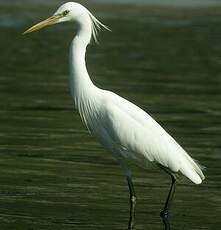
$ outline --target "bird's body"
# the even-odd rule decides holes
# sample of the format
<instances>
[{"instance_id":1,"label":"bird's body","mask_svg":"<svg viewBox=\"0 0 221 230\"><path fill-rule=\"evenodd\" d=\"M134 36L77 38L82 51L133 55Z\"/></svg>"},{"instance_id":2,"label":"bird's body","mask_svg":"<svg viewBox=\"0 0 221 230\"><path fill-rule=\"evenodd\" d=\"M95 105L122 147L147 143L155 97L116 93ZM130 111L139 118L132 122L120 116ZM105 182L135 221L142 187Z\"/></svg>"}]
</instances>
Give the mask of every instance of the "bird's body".
<instances>
[{"instance_id":1,"label":"bird's body","mask_svg":"<svg viewBox=\"0 0 221 230\"><path fill-rule=\"evenodd\" d=\"M80 103L83 101L77 99L76 106L81 116L82 120L90 131L105 148L111 151L114 155L119 154L120 158L124 157L134 161L143 166L148 166L149 162L158 163L174 172L178 172L179 171L196 184L200 184L203 178L200 168L177 142L147 113L135 105L121 97L111 92L94 87L93 92L93 96L87 91L82 93L84 103Z\"/></svg>"},{"instance_id":2,"label":"bird's body","mask_svg":"<svg viewBox=\"0 0 221 230\"><path fill-rule=\"evenodd\" d=\"M147 166L150 162L158 165L164 169L172 175L180 171L184 175L196 184L200 184L204 178L203 174L200 167L185 151L152 117L143 110L132 103L112 92L98 88L93 83L90 78L86 68L85 59L86 48L93 36L96 40L97 29L101 27L106 27L101 23L84 7L76 3L70 2L61 6L52 17L30 28L26 33L36 30L45 26L45 23L52 24L68 21L73 21L77 22L77 33L72 42L70 48L70 87L75 106L79 112L82 120L89 130L103 146L111 152L118 159L124 170L127 177L131 196L131 201L135 195L131 178L130 170L124 160L125 157L143 166ZM173 184L167 201L170 200ZM165 211L168 205L169 204L165 204ZM133 222L129 230L133 228Z\"/></svg>"},{"instance_id":3,"label":"bird's body","mask_svg":"<svg viewBox=\"0 0 221 230\"><path fill-rule=\"evenodd\" d=\"M136 160L138 164L147 165L149 162L158 163L168 168L173 172L181 172L192 181L197 184L201 183L203 178L200 168L189 156L177 142L148 114L137 106L123 98L109 91L100 89L93 84L86 69L85 60L86 47L91 38L93 23L82 23L79 28L80 32L73 40L70 47L70 86L75 105L79 112L83 121L87 127L96 137L98 141L114 154L134 160ZM93 20L86 13L84 21Z\"/></svg>"}]
</instances>

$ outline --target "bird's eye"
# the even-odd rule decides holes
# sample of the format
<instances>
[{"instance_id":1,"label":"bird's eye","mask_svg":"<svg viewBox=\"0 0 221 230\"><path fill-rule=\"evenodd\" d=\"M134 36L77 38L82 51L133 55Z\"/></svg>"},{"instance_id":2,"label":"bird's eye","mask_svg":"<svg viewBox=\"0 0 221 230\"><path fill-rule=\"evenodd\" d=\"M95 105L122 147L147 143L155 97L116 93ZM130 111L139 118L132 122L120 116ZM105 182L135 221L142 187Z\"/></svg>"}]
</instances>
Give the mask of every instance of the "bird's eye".
<instances>
[{"instance_id":1,"label":"bird's eye","mask_svg":"<svg viewBox=\"0 0 221 230\"><path fill-rule=\"evenodd\" d=\"M66 16L69 12L70 11L66 10L63 12L63 16Z\"/></svg>"}]
</instances>

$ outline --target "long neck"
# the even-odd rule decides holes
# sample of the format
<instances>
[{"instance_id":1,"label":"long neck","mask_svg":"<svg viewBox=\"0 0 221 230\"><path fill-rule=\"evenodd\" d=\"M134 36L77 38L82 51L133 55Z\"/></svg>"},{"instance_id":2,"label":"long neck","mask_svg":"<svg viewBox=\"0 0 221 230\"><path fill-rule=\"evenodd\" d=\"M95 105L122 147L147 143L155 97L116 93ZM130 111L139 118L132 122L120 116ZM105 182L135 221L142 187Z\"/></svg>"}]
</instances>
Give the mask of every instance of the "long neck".
<instances>
[{"instance_id":1,"label":"long neck","mask_svg":"<svg viewBox=\"0 0 221 230\"><path fill-rule=\"evenodd\" d=\"M69 66L70 64L70 81L71 93L74 99L76 105L82 98L82 97L86 97L91 90L95 88L88 74L85 62L85 58L86 48L91 38L91 23L90 18L85 16L83 21L82 19L80 23L79 22L78 30L77 34L73 40L70 47L70 56L69 60L70 60Z\"/></svg>"}]
</instances>

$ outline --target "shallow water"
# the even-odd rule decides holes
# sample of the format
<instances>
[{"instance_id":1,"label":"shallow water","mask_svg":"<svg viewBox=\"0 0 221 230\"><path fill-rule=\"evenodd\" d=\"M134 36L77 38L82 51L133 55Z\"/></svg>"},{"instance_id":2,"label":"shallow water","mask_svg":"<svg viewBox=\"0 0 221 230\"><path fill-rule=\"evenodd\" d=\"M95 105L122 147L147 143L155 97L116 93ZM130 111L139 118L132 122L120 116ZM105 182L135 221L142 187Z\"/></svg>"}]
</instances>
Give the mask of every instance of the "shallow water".
<instances>
[{"instance_id":1,"label":"shallow water","mask_svg":"<svg viewBox=\"0 0 221 230\"><path fill-rule=\"evenodd\" d=\"M120 168L111 156L90 136L81 122L77 112L73 110L67 79L68 71L68 46L73 36L72 25L59 25L26 37L20 35L29 26L52 13L56 9L50 6L41 8L36 5L26 5L15 8L5 5L0 8L1 49L0 98L0 215L1 229L8 230L42 229L65 230L74 229L81 230L90 229L121 230L127 228L128 212L128 191L125 179ZM180 176L171 216L172 230L190 229L194 230L205 229L220 230L221 202L220 191L221 187L220 164L221 106L220 102L221 70L221 47L220 43L221 33L221 8L197 10L128 7L95 5L90 7L114 32L102 32L99 38L100 46L93 45L88 48L87 60L88 70L94 81L98 86L112 90L129 99L146 110L169 131L188 152L202 164L206 166L206 182L197 187ZM159 215L169 188L169 178L156 170L144 170L132 165L135 187L138 197L136 229L163 229Z\"/></svg>"}]
</instances>

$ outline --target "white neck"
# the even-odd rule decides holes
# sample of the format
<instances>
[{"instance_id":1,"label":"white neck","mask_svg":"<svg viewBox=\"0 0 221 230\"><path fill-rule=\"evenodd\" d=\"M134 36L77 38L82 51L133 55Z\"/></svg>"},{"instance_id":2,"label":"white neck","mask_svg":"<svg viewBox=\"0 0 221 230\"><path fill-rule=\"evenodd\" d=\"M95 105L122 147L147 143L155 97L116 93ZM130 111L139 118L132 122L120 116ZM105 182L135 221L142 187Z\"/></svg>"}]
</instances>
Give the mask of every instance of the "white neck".
<instances>
[{"instance_id":1,"label":"white neck","mask_svg":"<svg viewBox=\"0 0 221 230\"><path fill-rule=\"evenodd\" d=\"M86 97L89 93L89 92L95 88L96 88L93 84L88 74L85 62L85 58L86 48L90 41L92 32L91 21L90 17L88 15L84 15L84 17L82 17L80 22L78 22L78 29L77 34L73 40L70 47L70 81L71 93L74 99L76 106L82 98L82 97Z\"/></svg>"}]
</instances>

